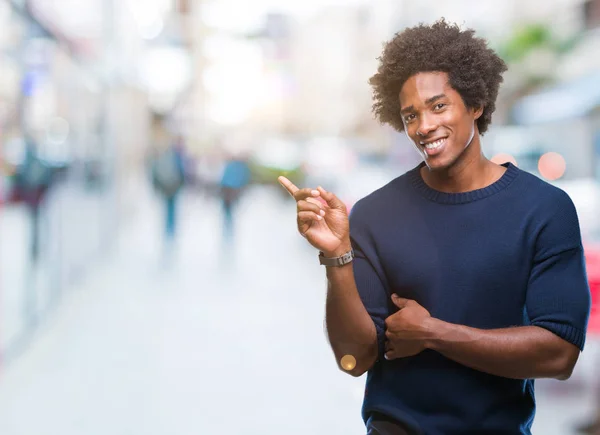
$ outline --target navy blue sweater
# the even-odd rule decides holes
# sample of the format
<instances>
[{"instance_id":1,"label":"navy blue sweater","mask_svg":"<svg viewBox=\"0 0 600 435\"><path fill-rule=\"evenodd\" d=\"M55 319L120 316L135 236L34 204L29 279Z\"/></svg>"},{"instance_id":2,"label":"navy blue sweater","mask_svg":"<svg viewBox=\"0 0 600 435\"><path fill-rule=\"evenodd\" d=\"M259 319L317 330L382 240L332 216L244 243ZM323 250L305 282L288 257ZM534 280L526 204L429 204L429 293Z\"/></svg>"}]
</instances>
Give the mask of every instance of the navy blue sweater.
<instances>
[{"instance_id":1,"label":"navy blue sweater","mask_svg":"<svg viewBox=\"0 0 600 435\"><path fill-rule=\"evenodd\" d=\"M427 350L415 356L388 361L383 358L385 338L385 319L397 310L390 300L391 293L417 301L435 317L444 321L482 329L504 328L525 325L544 327L583 350L590 305L590 294L587 281L578 219L573 203L565 192L510 164L501 178L486 188L464 193L445 193L434 190L425 184L420 174L420 165L359 201L352 210L350 217L351 238L355 252L354 273L360 296L376 327L379 344L379 359L368 373L363 408L363 419L367 420L371 412L383 413L426 435L479 434L529 434L535 411L534 380L517 380L490 375L459 364L432 350Z\"/></svg>"}]
</instances>

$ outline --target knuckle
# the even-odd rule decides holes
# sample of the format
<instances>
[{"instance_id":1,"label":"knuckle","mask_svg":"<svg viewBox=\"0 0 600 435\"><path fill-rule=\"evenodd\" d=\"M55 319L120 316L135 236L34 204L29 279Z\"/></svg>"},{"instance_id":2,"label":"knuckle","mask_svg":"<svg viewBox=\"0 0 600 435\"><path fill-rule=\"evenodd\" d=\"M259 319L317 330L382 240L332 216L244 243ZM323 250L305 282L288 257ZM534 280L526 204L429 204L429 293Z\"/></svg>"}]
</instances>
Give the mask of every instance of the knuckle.
<instances>
[{"instance_id":1,"label":"knuckle","mask_svg":"<svg viewBox=\"0 0 600 435\"><path fill-rule=\"evenodd\" d=\"M305 189L300 189L294 194L294 198L298 201L304 199L306 196Z\"/></svg>"}]
</instances>

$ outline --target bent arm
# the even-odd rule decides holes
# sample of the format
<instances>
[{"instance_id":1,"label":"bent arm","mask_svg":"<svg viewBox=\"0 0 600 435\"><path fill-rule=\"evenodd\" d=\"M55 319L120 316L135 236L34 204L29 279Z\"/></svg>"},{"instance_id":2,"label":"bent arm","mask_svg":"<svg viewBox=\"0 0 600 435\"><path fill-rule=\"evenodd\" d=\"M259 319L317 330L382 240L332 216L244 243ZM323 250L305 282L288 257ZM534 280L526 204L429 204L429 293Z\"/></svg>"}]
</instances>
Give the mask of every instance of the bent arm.
<instances>
[{"instance_id":1,"label":"bent arm","mask_svg":"<svg viewBox=\"0 0 600 435\"><path fill-rule=\"evenodd\" d=\"M564 380L569 378L577 361L580 352L579 348L545 329L537 326L528 326L490 330L484 330L448 323L432 317L430 327L433 336L426 346L461 364L493 375L516 379L549 378Z\"/></svg>"},{"instance_id":2,"label":"bent arm","mask_svg":"<svg viewBox=\"0 0 600 435\"><path fill-rule=\"evenodd\" d=\"M590 308L590 292L586 275L584 255L576 210L568 195L561 191L556 191L536 237L535 253L527 289L526 310L529 326L490 330L483 330L431 320L435 338L431 342L431 348L460 363L488 373L511 378L546 378L567 379L571 374L584 344Z\"/></svg>"},{"instance_id":3,"label":"bent arm","mask_svg":"<svg viewBox=\"0 0 600 435\"><path fill-rule=\"evenodd\" d=\"M362 302L357 288L353 271L353 262L341 267L327 267L328 286L326 304L326 325L329 342L337 362L341 369L341 360L346 354L354 357L356 361L356 367L351 370L343 370L354 376L360 376L371 368L378 358L378 345L376 329L374 323Z\"/></svg>"}]
</instances>

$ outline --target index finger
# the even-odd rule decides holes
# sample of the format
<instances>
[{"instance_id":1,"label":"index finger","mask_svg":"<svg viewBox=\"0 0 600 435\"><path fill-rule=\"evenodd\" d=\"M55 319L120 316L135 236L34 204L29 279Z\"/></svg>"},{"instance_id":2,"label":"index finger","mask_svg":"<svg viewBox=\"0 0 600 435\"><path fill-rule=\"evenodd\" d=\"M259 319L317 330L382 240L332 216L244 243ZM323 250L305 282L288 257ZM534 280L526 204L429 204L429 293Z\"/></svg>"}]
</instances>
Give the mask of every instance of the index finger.
<instances>
[{"instance_id":1,"label":"index finger","mask_svg":"<svg viewBox=\"0 0 600 435\"><path fill-rule=\"evenodd\" d=\"M299 188L293 184L290 180L283 176L278 176L278 181L290 194L293 197L295 193L299 190Z\"/></svg>"}]
</instances>

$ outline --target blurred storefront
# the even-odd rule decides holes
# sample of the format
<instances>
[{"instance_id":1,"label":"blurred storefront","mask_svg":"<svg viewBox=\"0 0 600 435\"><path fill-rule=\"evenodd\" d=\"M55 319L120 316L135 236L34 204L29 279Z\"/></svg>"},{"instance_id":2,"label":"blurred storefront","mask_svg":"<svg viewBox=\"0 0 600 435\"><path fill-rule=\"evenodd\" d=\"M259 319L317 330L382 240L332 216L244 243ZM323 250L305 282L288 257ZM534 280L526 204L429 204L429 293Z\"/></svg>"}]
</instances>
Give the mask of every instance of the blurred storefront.
<instances>
[{"instance_id":1,"label":"blurred storefront","mask_svg":"<svg viewBox=\"0 0 600 435\"><path fill-rule=\"evenodd\" d=\"M151 120L157 113L166 117L169 134L183 133L193 138L197 123L195 100L187 97L192 93L194 62L190 49L201 36L192 25L191 15L196 9L190 6L201 2L150 0L146 2L107 0L70 1L28 0L0 0L0 104L0 137L2 164L0 227L0 352L8 360L19 350L23 342L60 302L65 291L84 276L113 245L124 221L135 219L138 214L139 197L147 186L147 156L153 142ZM30 161L52 174L45 188L37 190L33 206L19 184Z\"/></svg>"},{"instance_id":2,"label":"blurred storefront","mask_svg":"<svg viewBox=\"0 0 600 435\"><path fill-rule=\"evenodd\" d=\"M114 148L107 138L106 98L105 85L92 67L78 56L77 42L68 39L54 23L34 14L33 2L28 3L2 0L0 4L0 26L3 30L0 39L0 139L3 165L2 188L2 207L0 211L0 351L6 360L18 352L25 340L59 303L64 290L83 275L93 259L98 258L114 230L116 210L114 174L115 159ZM25 168L30 167L29 158L49 175L41 181L34 200L24 193Z\"/></svg>"},{"instance_id":3,"label":"blurred storefront","mask_svg":"<svg viewBox=\"0 0 600 435\"><path fill-rule=\"evenodd\" d=\"M540 93L525 97L515 105L513 112L515 123L526 127L537 133L536 136L541 136L544 132L546 137L542 146L564 154L572 165L569 172L572 177L597 177L600 181L600 110L600 72L595 72L581 78L557 86Z\"/></svg>"}]
</instances>

